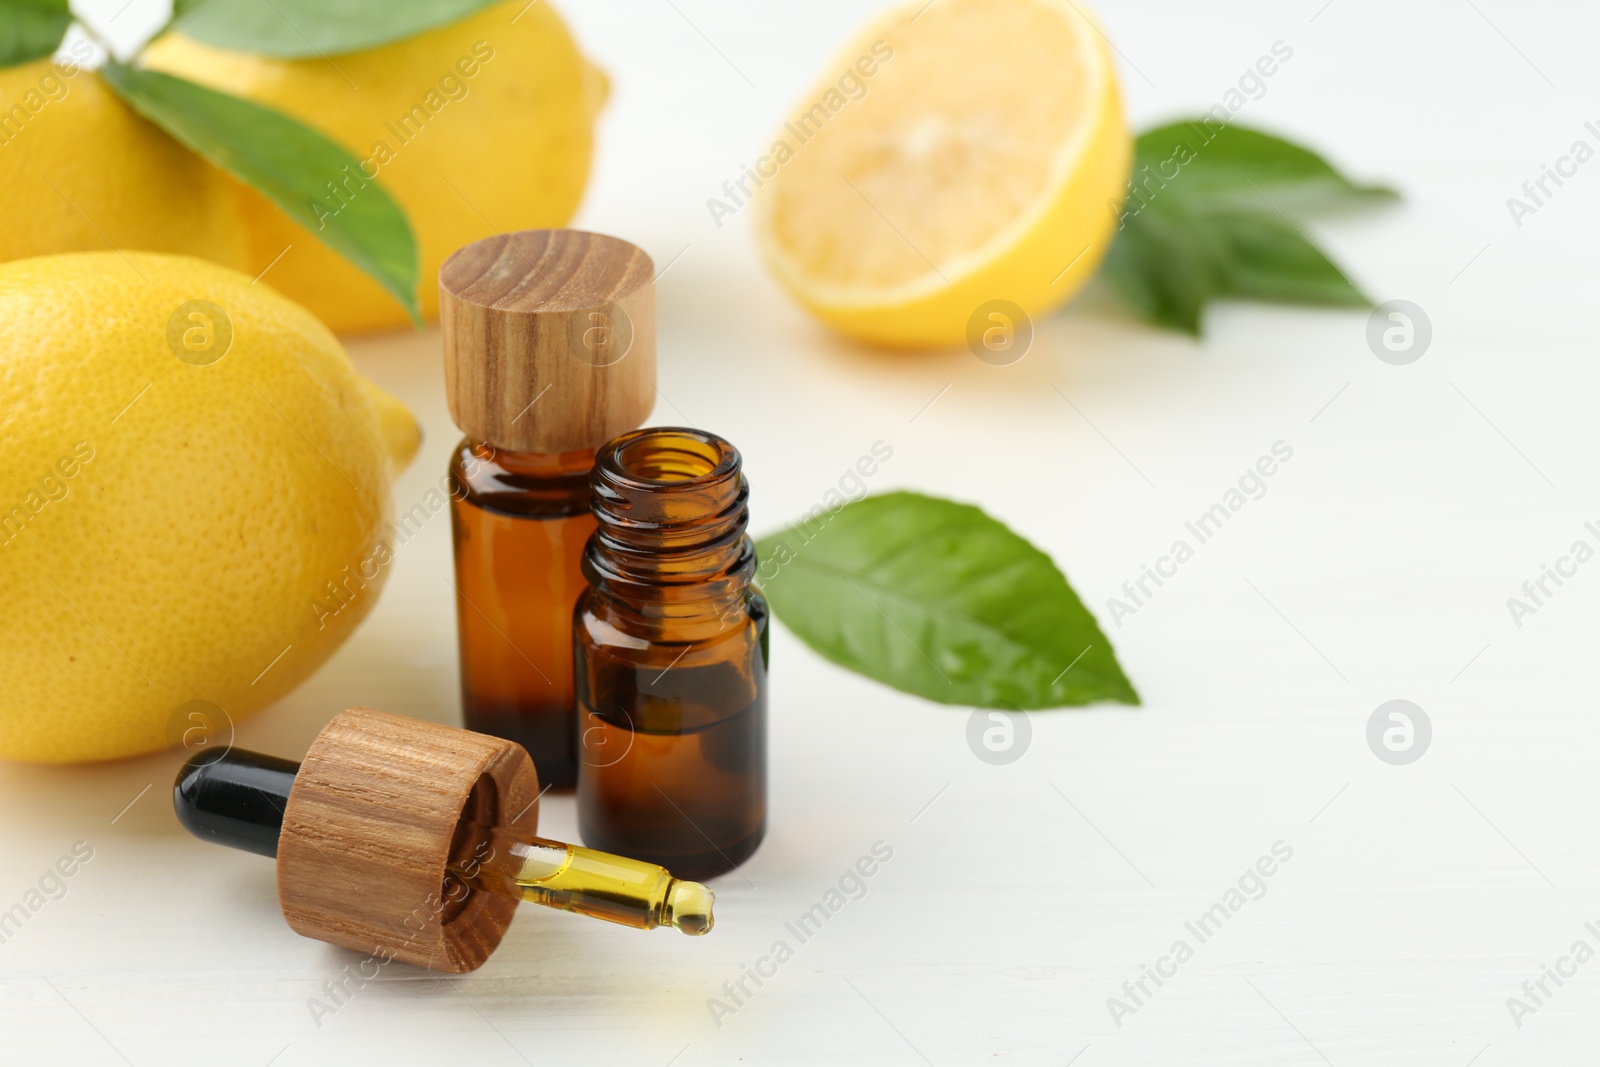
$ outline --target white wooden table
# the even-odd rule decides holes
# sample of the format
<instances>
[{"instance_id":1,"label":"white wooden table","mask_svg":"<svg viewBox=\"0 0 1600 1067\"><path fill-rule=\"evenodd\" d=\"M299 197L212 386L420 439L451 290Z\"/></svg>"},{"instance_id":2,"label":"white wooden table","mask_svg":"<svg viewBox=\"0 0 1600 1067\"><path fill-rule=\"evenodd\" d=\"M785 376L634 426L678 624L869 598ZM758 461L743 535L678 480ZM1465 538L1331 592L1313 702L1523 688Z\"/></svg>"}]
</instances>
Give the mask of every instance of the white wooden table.
<instances>
[{"instance_id":1,"label":"white wooden table","mask_svg":"<svg viewBox=\"0 0 1600 1067\"><path fill-rule=\"evenodd\" d=\"M831 338L786 301L756 264L744 215L715 227L705 205L863 16L860 3L589 0L564 4L580 38L616 83L595 183L578 223L639 240L661 264L661 400L655 419L714 428L745 451L758 530L802 514L877 440L894 449L872 488L912 487L979 503L1051 552L1103 621L1146 706L1032 714L1030 747L1010 765L984 763L967 745L970 710L929 705L830 667L780 629L773 635L772 829L751 863L717 882L719 926L710 938L646 935L528 907L487 967L454 981L394 966L323 1014L310 1007L357 957L292 935L277 912L271 863L189 839L170 814L170 755L93 768L0 767L0 910L12 905L81 840L94 854L0 951L0 1057L8 1064L620 1063L1124 1063L1496 1065L1593 1061L1600 962L1585 963L1518 1020L1506 1004L1582 942L1600 951L1600 872L1593 829L1600 793L1592 654L1600 565L1583 566L1518 627L1506 604L1600 520L1594 233L1600 220L1600 162L1586 166L1518 228L1504 201L1582 137L1600 79L1590 53L1600 18L1578 3L1102 2L1135 125L1204 109L1280 39L1295 53L1238 119L1302 136L1358 177L1400 185L1405 204L1315 227L1375 298L1414 301L1432 321L1432 346L1417 363L1392 367L1368 350L1365 314L1234 306L1213 312L1204 344L1145 328L1093 295L1045 324L1022 363L993 368L962 352L910 358L876 355ZM333 711L357 702L447 723L458 720L448 519L439 515L402 549L380 604L351 642L299 691L240 729L239 745L297 757ZM410 402L428 428L423 454L396 489L402 509L437 485L456 437L443 404L437 332L353 341L360 369ZM1280 440L1294 457L1138 611L1113 628L1105 604ZM1415 763L1391 766L1368 749L1368 717L1391 699L1415 701L1431 722L1431 745ZM893 855L802 944L788 928L879 843ZM572 798L546 798L546 832L575 834ZM1275 847L1293 854L1235 899L1228 893Z\"/></svg>"}]
</instances>

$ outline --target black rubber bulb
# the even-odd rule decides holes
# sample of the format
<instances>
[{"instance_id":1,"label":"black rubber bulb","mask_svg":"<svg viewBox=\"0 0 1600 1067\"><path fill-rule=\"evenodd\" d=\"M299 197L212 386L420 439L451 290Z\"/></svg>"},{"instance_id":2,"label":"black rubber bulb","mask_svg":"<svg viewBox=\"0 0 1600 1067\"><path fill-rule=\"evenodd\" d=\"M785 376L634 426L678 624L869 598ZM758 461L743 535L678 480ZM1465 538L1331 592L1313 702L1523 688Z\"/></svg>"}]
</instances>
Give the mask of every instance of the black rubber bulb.
<instances>
[{"instance_id":1,"label":"black rubber bulb","mask_svg":"<svg viewBox=\"0 0 1600 1067\"><path fill-rule=\"evenodd\" d=\"M201 751L190 757L180 769L174 784L173 803L179 822L195 836L211 842L275 858L284 812L300 764L293 761L237 749L218 755L213 751Z\"/></svg>"}]
</instances>

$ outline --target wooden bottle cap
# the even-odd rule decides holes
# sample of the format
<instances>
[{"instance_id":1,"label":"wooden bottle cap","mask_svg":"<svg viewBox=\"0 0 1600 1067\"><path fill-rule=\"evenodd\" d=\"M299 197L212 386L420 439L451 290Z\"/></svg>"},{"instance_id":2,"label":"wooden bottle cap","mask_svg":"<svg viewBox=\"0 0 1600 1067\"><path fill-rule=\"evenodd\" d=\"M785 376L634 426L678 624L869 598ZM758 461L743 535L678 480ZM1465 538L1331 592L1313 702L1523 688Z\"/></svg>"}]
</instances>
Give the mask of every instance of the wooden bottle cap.
<instances>
[{"instance_id":1,"label":"wooden bottle cap","mask_svg":"<svg viewBox=\"0 0 1600 1067\"><path fill-rule=\"evenodd\" d=\"M453 421L472 439L508 451L551 453L591 449L645 422L655 404L655 306L653 262L643 250L617 238L574 230L529 230L484 239L458 249L441 266L439 280L447 398Z\"/></svg>"},{"instance_id":2,"label":"wooden bottle cap","mask_svg":"<svg viewBox=\"0 0 1600 1067\"><path fill-rule=\"evenodd\" d=\"M531 836L537 828L539 785L534 765L521 746L497 738L357 707L337 715L317 738L300 767L288 799L278 843L278 892L284 916L295 932L374 956L452 973L463 973L479 967L497 946L516 912L516 900L476 890L445 892L445 874L458 829L464 822L503 827Z\"/></svg>"}]
</instances>

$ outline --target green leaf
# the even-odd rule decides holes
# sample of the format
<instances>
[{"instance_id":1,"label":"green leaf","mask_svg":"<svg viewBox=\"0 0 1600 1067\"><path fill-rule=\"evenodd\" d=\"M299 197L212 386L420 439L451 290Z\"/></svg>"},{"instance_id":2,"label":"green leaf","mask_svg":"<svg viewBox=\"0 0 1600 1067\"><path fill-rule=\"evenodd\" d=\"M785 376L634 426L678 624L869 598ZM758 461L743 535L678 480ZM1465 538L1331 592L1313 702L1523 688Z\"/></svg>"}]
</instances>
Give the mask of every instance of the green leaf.
<instances>
[{"instance_id":1,"label":"green leaf","mask_svg":"<svg viewBox=\"0 0 1600 1067\"><path fill-rule=\"evenodd\" d=\"M169 75L108 62L100 69L101 78L134 109L206 159L254 187L322 241L381 283L421 325L417 294L419 266L415 236L402 209L375 179L366 178L358 158L320 133L279 112Z\"/></svg>"},{"instance_id":2,"label":"green leaf","mask_svg":"<svg viewBox=\"0 0 1600 1067\"><path fill-rule=\"evenodd\" d=\"M1263 300L1320 305L1362 307L1372 304L1295 225L1283 216L1240 211L1219 211L1213 218L1214 236L1223 249L1223 287L1228 295Z\"/></svg>"},{"instance_id":3,"label":"green leaf","mask_svg":"<svg viewBox=\"0 0 1600 1067\"><path fill-rule=\"evenodd\" d=\"M1158 126L1137 138L1130 194L1121 229L1102 268L1108 280L1140 315L1154 323L1199 336L1204 307L1215 300L1232 298L1347 307L1370 306L1371 302L1307 236L1294 218L1317 209L1396 197L1391 188L1356 184L1311 150L1262 132L1235 125L1219 126L1210 119Z\"/></svg>"},{"instance_id":4,"label":"green leaf","mask_svg":"<svg viewBox=\"0 0 1600 1067\"><path fill-rule=\"evenodd\" d=\"M759 543L761 586L775 614L809 646L835 663L895 687L940 703L1018 709L1048 708L1107 700L1136 704L1139 698L1120 668L1108 640L1050 558L978 508L910 492L897 492L864 499L761 539Z\"/></svg>"},{"instance_id":5,"label":"green leaf","mask_svg":"<svg viewBox=\"0 0 1600 1067\"><path fill-rule=\"evenodd\" d=\"M0 69L51 56L57 49L73 19L67 0L0 0Z\"/></svg>"},{"instance_id":6,"label":"green leaf","mask_svg":"<svg viewBox=\"0 0 1600 1067\"><path fill-rule=\"evenodd\" d=\"M1207 301L1221 286L1221 256L1195 216L1175 202L1166 211L1141 213L1137 229L1124 230L1115 241L1100 271L1143 317L1162 326L1199 335L1201 314Z\"/></svg>"},{"instance_id":7,"label":"green leaf","mask_svg":"<svg viewBox=\"0 0 1600 1067\"><path fill-rule=\"evenodd\" d=\"M1176 122L1141 133L1135 144L1135 181L1147 165L1160 177L1159 165L1168 158L1190 156L1189 163L1179 162L1182 183L1192 194L1203 190L1210 195L1231 194L1249 201L1257 187L1278 196L1310 196L1321 202L1336 202L1347 197L1397 198L1395 191L1387 186L1358 184L1349 180L1317 153L1274 135L1236 125L1218 127L1208 119Z\"/></svg>"},{"instance_id":8,"label":"green leaf","mask_svg":"<svg viewBox=\"0 0 1600 1067\"><path fill-rule=\"evenodd\" d=\"M363 50L417 35L460 20L500 0L187 0L184 10L176 12L173 25L187 35L216 46L282 57L322 57Z\"/></svg>"}]
</instances>

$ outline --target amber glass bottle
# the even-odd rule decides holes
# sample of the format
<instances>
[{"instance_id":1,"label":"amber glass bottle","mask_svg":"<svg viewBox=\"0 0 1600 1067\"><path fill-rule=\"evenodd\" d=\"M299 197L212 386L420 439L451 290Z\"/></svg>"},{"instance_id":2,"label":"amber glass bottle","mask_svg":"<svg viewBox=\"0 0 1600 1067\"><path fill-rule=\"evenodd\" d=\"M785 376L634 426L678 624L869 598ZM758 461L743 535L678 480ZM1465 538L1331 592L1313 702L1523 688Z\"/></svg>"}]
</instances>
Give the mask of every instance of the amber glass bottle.
<instances>
[{"instance_id":1,"label":"amber glass bottle","mask_svg":"<svg viewBox=\"0 0 1600 1067\"><path fill-rule=\"evenodd\" d=\"M730 870L753 854L764 834L766 811L766 740L767 606L750 584L755 568L754 546L746 533L748 489L737 450L719 437L693 429L667 428L628 433L599 449L593 477L596 531L588 543L582 567L590 587L576 606L576 685L580 712L579 823L586 844L668 866L682 878L702 879Z\"/></svg>"},{"instance_id":2,"label":"amber glass bottle","mask_svg":"<svg viewBox=\"0 0 1600 1067\"><path fill-rule=\"evenodd\" d=\"M592 450L553 454L501 452L466 438L457 448L450 469L464 725L470 729L515 741L527 749L546 784L570 788L576 781L576 739L570 609L586 585L580 567L583 547L596 526L590 507L589 479L594 457Z\"/></svg>"},{"instance_id":3,"label":"amber glass bottle","mask_svg":"<svg viewBox=\"0 0 1600 1067\"><path fill-rule=\"evenodd\" d=\"M577 716L573 690L572 611L585 585L579 563L594 525L588 484L597 446L645 420L655 400L653 264L640 249L616 238L565 230L520 232L479 241L455 252L440 269L447 394L453 419L466 434L450 465L463 714L467 728L512 740L527 748L544 783L569 788L576 782Z\"/></svg>"}]
</instances>

